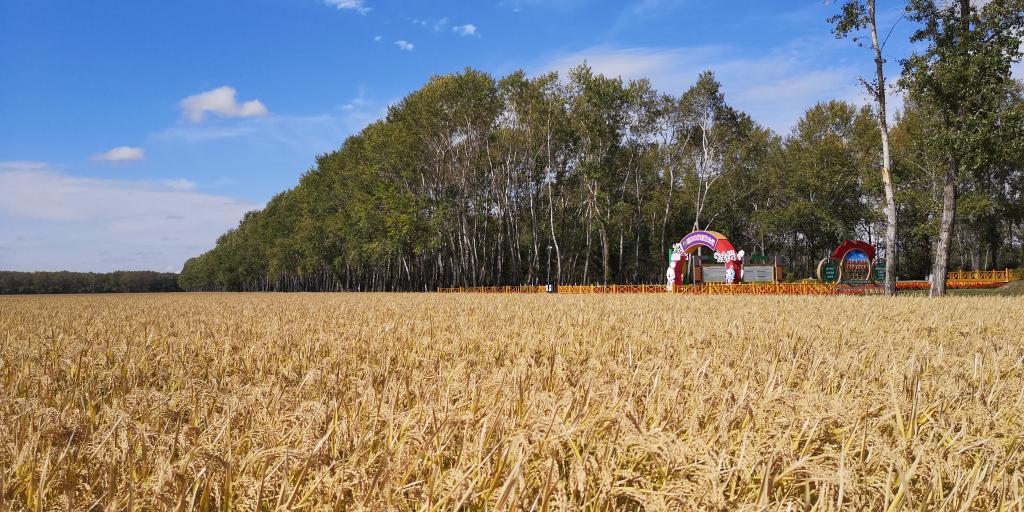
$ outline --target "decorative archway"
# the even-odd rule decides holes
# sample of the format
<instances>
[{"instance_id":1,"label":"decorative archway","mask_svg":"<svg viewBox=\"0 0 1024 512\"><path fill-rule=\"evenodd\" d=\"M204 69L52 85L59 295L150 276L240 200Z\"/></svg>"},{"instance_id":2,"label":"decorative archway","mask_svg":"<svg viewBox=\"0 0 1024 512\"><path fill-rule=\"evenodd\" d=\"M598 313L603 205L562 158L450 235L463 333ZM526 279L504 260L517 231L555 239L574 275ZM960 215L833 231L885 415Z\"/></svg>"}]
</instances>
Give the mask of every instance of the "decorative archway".
<instances>
[{"instance_id":1,"label":"decorative archway","mask_svg":"<svg viewBox=\"0 0 1024 512\"><path fill-rule=\"evenodd\" d=\"M726 282L730 284L740 282L742 278L742 265L743 251L737 252L732 244L723 234L713 231L702 230L689 233L673 246L669 255L669 264L666 274L668 291L672 291L675 285L682 284L686 273L685 266L690 254L694 253L702 246L714 251L715 260L726 265Z\"/></svg>"},{"instance_id":2,"label":"decorative archway","mask_svg":"<svg viewBox=\"0 0 1024 512\"><path fill-rule=\"evenodd\" d=\"M874 245L860 240L844 240L841 245L834 250L830 257L820 261L817 270L818 281L836 283L870 284L877 280L876 270L881 270L884 275L884 260L876 259L876 249Z\"/></svg>"},{"instance_id":3,"label":"decorative archway","mask_svg":"<svg viewBox=\"0 0 1024 512\"><path fill-rule=\"evenodd\" d=\"M682 238L678 244L683 252L687 254L691 254L697 250L700 246L706 247L715 252L721 252L726 253L730 251L735 252L735 248L731 243L723 234L713 231L694 231Z\"/></svg>"}]
</instances>

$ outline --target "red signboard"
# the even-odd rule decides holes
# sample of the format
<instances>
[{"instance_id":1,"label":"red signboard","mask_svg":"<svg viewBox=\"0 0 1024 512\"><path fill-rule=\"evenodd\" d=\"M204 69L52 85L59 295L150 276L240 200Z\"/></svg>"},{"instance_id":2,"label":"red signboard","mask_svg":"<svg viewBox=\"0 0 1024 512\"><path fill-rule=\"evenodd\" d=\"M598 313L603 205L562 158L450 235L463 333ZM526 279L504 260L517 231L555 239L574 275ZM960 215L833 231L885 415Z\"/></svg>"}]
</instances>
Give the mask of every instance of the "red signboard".
<instances>
[{"instance_id":1,"label":"red signboard","mask_svg":"<svg viewBox=\"0 0 1024 512\"><path fill-rule=\"evenodd\" d=\"M875 258L875 246L860 240L844 240L842 244L836 248L832 255L832 259L837 262L842 262L850 251L858 250L866 255L868 261L873 261Z\"/></svg>"}]
</instances>

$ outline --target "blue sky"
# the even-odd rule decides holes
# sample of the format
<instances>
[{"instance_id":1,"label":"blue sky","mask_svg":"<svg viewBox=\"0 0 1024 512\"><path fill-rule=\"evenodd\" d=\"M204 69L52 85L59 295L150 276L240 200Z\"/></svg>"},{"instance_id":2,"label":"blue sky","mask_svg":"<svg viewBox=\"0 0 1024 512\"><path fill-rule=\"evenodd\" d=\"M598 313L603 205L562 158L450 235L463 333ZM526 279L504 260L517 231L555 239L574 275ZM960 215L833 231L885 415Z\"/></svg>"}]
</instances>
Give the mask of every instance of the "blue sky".
<instances>
[{"instance_id":1,"label":"blue sky","mask_svg":"<svg viewBox=\"0 0 1024 512\"><path fill-rule=\"evenodd\" d=\"M781 1L643 0L623 3L588 0L527 0L399 2L381 0L105 1L1 0L0 15L0 269L106 271L117 269L179 270L184 260L212 247L218 235L236 224L245 211L261 207L272 195L293 186L319 153L329 152L431 76L474 67L500 76L521 68L534 75L587 61L599 72L631 78L648 77L660 90L680 94L704 68L717 72L729 102L780 133L786 133L803 111L818 101L835 98L864 103L856 77L872 72L869 51L831 37L826 19L836 8L819 0ZM908 22L898 24L886 48L893 77L898 71L896 60L909 52ZM882 21L890 25L900 17L900 3L883 1Z\"/></svg>"}]
</instances>

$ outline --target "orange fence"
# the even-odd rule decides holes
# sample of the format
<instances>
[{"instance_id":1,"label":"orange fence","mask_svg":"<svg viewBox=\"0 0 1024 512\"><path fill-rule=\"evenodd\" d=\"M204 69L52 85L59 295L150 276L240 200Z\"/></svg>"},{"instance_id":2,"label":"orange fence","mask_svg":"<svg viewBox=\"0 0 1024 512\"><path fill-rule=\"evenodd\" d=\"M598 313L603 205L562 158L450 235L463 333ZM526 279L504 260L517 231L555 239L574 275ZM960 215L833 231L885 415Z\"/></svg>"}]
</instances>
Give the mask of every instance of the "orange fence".
<instances>
[{"instance_id":1,"label":"orange fence","mask_svg":"<svg viewBox=\"0 0 1024 512\"><path fill-rule=\"evenodd\" d=\"M696 285L675 285L674 293L688 295L718 295L722 294L763 295L787 295L882 294L881 287L863 287L839 285L829 283L802 282L798 283L744 283L729 285L722 283L708 283ZM1014 280L1024 280L1024 269L1007 269L990 271L957 271L948 273L947 284L948 288L993 288ZM556 291L560 294L634 294L667 293L667 286L659 284L625 285L560 285ZM438 293L476 293L531 294L545 293L545 286L522 285L524 286L504 286L457 288L438 288ZM899 281L896 288L905 290L928 289L928 281Z\"/></svg>"},{"instance_id":2,"label":"orange fence","mask_svg":"<svg viewBox=\"0 0 1024 512\"><path fill-rule=\"evenodd\" d=\"M546 290L544 286L538 286L523 285L519 286L504 286L482 287L452 288L438 288L437 293L495 293L518 294L529 294L542 293Z\"/></svg>"},{"instance_id":3,"label":"orange fence","mask_svg":"<svg viewBox=\"0 0 1024 512\"><path fill-rule=\"evenodd\" d=\"M642 284L638 285L562 285L558 287L557 293L562 294L625 294L648 293L664 293L668 290L665 285Z\"/></svg>"},{"instance_id":4,"label":"orange fence","mask_svg":"<svg viewBox=\"0 0 1024 512\"><path fill-rule=\"evenodd\" d=\"M736 294L753 295L776 295L780 294L799 295L827 295L835 293L836 285L832 284L812 283L743 283L731 285L720 283L707 283L696 285L676 285L673 293L688 295ZM563 285L558 288L558 294L624 294L647 293L666 293L668 288L664 285Z\"/></svg>"},{"instance_id":5,"label":"orange fence","mask_svg":"<svg viewBox=\"0 0 1024 512\"><path fill-rule=\"evenodd\" d=\"M947 289L972 289L997 288L1011 281L1024 280L1024 269L1006 269L1004 270L976 271L955 271L947 273ZM930 288L930 282L922 280L920 281L897 281L897 288L901 290L926 290Z\"/></svg>"},{"instance_id":6,"label":"orange fence","mask_svg":"<svg viewBox=\"0 0 1024 512\"><path fill-rule=\"evenodd\" d=\"M977 271L959 271L949 272L947 276L947 282L956 281L965 281L1006 282L1024 279L1024 269L1006 269L1004 270Z\"/></svg>"},{"instance_id":7,"label":"orange fence","mask_svg":"<svg viewBox=\"0 0 1024 512\"><path fill-rule=\"evenodd\" d=\"M696 285L676 285L674 289L675 294L694 295L740 294L747 295L829 295L837 293L835 284L811 283L744 283L729 285L722 283L707 283ZM641 285L560 285L557 290L557 294L636 294L667 293L666 285L643 284ZM505 286L498 287L438 288L438 293L545 293L545 286Z\"/></svg>"},{"instance_id":8,"label":"orange fence","mask_svg":"<svg viewBox=\"0 0 1024 512\"><path fill-rule=\"evenodd\" d=\"M713 295L724 294L765 295L831 295L837 293L837 284L817 283L745 283L730 285L719 283L707 283L697 286L704 289L698 293Z\"/></svg>"},{"instance_id":9,"label":"orange fence","mask_svg":"<svg viewBox=\"0 0 1024 512\"><path fill-rule=\"evenodd\" d=\"M560 285L556 291L560 294L625 294L648 293L666 293L666 285L641 284L637 285ZM437 288L438 293L499 293L528 294L545 293L545 286L533 286L526 285L520 286L471 287L459 288Z\"/></svg>"}]
</instances>

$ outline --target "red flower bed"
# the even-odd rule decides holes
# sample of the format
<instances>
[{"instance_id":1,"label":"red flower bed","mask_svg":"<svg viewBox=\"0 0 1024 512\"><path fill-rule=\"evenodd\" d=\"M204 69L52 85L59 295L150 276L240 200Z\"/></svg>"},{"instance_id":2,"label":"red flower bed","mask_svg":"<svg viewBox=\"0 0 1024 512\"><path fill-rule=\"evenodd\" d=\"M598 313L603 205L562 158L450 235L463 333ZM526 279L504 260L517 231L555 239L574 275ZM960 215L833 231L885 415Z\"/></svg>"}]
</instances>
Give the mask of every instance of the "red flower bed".
<instances>
[{"instance_id":1,"label":"red flower bed","mask_svg":"<svg viewBox=\"0 0 1024 512\"><path fill-rule=\"evenodd\" d=\"M947 289L984 289L997 288L1005 284L1003 281L947 281ZM901 281L897 283L897 289L902 290L926 290L930 288L930 283L926 281Z\"/></svg>"},{"instance_id":2,"label":"red flower bed","mask_svg":"<svg viewBox=\"0 0 1024 512\"><path fill-rule=\"evenodd\" d=\"M897 281L897 290L926 290L930 288L930 283L926 281Z\"/></svg>"},{"instance_id":3,"label":"red flower bed","mask_svg":"<svg viewBox=\"0 0 1024 512\"><path fill-rule=\"evenodd\" d=\"M947 288L956 289L980 289L997 288L1003 286L1005 283L1001 281L949 281L947 284Z\"/></svg>"}]
</instances>

